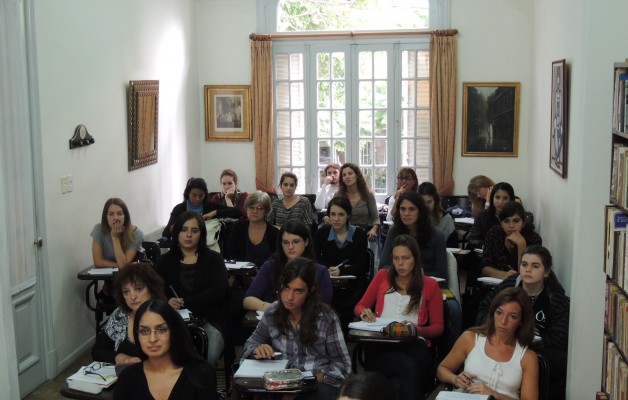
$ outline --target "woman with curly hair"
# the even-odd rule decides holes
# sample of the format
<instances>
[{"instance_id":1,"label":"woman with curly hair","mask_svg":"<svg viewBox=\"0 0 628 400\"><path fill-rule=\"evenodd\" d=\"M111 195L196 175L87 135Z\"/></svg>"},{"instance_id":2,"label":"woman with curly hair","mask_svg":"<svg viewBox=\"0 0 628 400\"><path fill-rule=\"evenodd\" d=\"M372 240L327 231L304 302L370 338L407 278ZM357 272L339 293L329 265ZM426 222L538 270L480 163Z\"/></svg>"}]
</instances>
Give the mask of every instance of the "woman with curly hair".
<instances>
[{"instance_id":1,"label":"woman with curly hair","mask_svg":"<svg viewBox=\"0 0 628 400\"><path fill-rule=\"evenodd\" d=\"M377 237L377 235L380 225L379 215L375 198L373 194L369 189L366 181L361 170L356 164L350 163L346 163L341 166L340 173L341 178L339 184L339 189L335 196L344 196L348 198L352 207L352 215L350 221L353 225L365 227L369 241L374 241Z\"/></svg>"}]
</instances>

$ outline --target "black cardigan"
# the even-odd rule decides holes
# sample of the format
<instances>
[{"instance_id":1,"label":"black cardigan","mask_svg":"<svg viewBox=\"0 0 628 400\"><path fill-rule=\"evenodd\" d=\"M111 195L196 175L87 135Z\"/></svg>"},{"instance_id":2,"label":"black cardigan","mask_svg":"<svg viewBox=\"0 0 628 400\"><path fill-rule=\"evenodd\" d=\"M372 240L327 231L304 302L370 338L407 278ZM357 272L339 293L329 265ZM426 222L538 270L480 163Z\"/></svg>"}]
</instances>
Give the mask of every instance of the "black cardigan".
<instances>
[{"instance_id":1,"label":"black cardigan","mask_svg":"<svg viewBox=\"0 0 628 400\"><path fill-rule=\"evenodd\" d=\"M184 268L195 268L193 293L188 293L181 284L179 275L181 268L179 251L174 249L160 257L155 268L165 281L167 298L175 297L168 286L172 286L178 295L182 297L186 308L190 310L194 315L202 317L224 334L226 326L225 322L227 317L228 301L227 293L228 287L228 281L227 272L223 258L219 253L205 248L199 253L197 263Z\"/></svg>"},{"instance_id":2,"label":"black cardigan","mask_svg":"<svg viewBox=\"0 0 628 400\"><path fill-rule=\"evenodd\" d=\"M234 224L229 235L229 240L226 252L226 258L241 261L247 261L259 264L258 267L262 265L269 258L262 260L256 260L252 257L247 256L247 244L249 243L248 230L250 224L250 220L240 220ZM271 256L275 252L279 230L277 228L265 220L266 226L266 231L262 241L266 241L272 250Z\"/></svg>"}]
</instances>

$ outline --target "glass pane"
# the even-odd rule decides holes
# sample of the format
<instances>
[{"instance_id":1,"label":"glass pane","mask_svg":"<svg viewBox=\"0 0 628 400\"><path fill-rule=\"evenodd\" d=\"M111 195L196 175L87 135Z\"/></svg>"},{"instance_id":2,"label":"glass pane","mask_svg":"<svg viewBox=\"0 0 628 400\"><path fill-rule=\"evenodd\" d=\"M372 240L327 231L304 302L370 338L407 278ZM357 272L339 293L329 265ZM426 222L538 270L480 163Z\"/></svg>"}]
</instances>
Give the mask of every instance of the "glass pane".
<instances>
[{"instance_id":1,"label":"glass pane","mask_svg":"<svg viewBox=\"0 0 628 400\"><path fill-rule=\"evenodd\" d=\"M331 126L330 115L329 111L318 111L317 116L317 131L318 137L324 137L326 138L331 136Z\"/></svg>"},{"instance_id":2,"label":"glass pane","mask_svg":"<svg viewBox=\"0 0 628 400\"><path fill-rule=\"evenodd\" d=\"M331 88L332 86L332 108L337 109L342 108L340 109L345 109L345 84L342 80L342 82L333 82Z\"/></svg>"},{"instance_id":3,"label":"glass pane","mask_svg":"<svg viewBox=\"0 0 628 400\"><path fill-rule=\"evenodd\" d=\"M417 51L417 77L424 78L429 78L429 51Z\"/></svg>"},{"instance_id":4,"label":"glass pane","mask_svg":"<svg viewBox=\"0 0 628 400\"><path fill-rule=\"evenodd\" d=\"M402 139L401 142L401 152L400 165L405 166L414 165L414 140Z\"/></svg>"},{"instance_id":5,"label":"glass pane","mask_svg":"<svg viewBox=\"0 0 628 400\"><path fill-rule=\"evenodd\" d=\"M429 107L429 80L418 80L417 83L417 102L419 107Z\"/></svg>"},{"instance_id":6,"label":"glass pane","mask_svg":"<svg viewBox=\"0 0 628 400\"><path fill-rule=\"evenodd\" d=\"M305 166L305 140L293 140L291 148L292 152L291 163L296 166Z\"/></svg>"},{"instance_id":7,"label":"glass pane","mask_svg":"<svg viewBox=\"0 0 628 400\"><path fill-rule=\"evenodd\" d=\"M319 109L324 108L330 108L330 86L328 81L324 81L322 82L318 82L317 87L317 103Z\"/></svg>"},{"instance_id":8,"label":"glass pane","mask_svg":"<svg viewBox=\"0 0 628 400\"><path fill-rule=\"evenodd\" d=\"M359 109L370 108L373 106L373 102L372 95L373 97L372 81L360 81L359 86Z\"/></svg>"},{"instance_id":9,"label":"glass pane","mask_svg":"<svg viewBox=\"0 0 628 400\"><path fill-rule=\"evenodd\" d=\"M416 136L429 137L430 133L430 118L428 110L418 110L417 113L417 119Z\"/></svg>"},{"instance_id":10,"label":"glass pane","mask_svg":"<svg viewBox=\"0 0 628 400\"><path fill-rule=\"evenodd\" d=\"M371 137L373 133L372 130L373 121L372 120L372 111L360 111L359 116L359 137Z\"/></svg>"},{"instance_id":11,"label":"glass pane","mask_svg":"<svg viewBox=\"0 0 628 400\"><path fill-rule=\"evenodd\" d=\"M372 79L373 75L372 66L372 52L359 52L359 79Z\"/></svg>"},{"instance_id":12,"label":"glass pane","mask_svg":"<svg viewBox=\"0 0 628 400\"><path fill-rule=\"evenodd\" d=\"M416 99L415 92L416 82L413 80L405 80L401 83L402 85L401 98L401 108L416 108Z\"/></svg>"},{"instance_id":13,"label":"glass pane","mask_svg":"<svg viewBox=\"0 0 628 400\"><path fill-rule=\"evenodd\" d=\"M375 79L387 79L388 75L387 68L387 52L383 51L379 51L374 53L374 57Z\"/></svg>"},{"instance_id":14,"label":"glass pane","mask_svg":"<svg viewBox=\"0 0 628 400\"><path fill-rule=\"evenodd\" d=\"M344 140L334 140L334 152L335 150L334 158L335 156L334 161L341 165L345 163L346 163L346 141Z\"/></svg>"},{"instance_id":15,"label":"glass pane","mask_svg":"<svg viewBox=\"0 0 628 400\"><path fill-rule=\"evenodd\" d=\"M387 137L387 110L376 110L375 113L375 136L383 137Z\"/></svg>"},{"instance_id":16,"label":"glass pane","mask_svg":"<svg viewBox=\"0 0 628 400\"><path fill-rule=\"evenodd\" d=\"M337 52L332 54L332 79L337 80L345 78L345 54L341 52Z\"/></svg>"},{"instance_id":17,"label":"glass pane","mask_svg":"<svg viewBox=\"0 0 628 400\"><path fill-rule=\"evenodd\" d=\"M298 182L296 190L296 193L302 194L305 193L305 186L306 178L305 169L303 168L292 168L291 171L297 176Z\"/></svg>"},{"instance_id":18,"label":"glass pane","mask_svg":"<svg viewBox=\"0 0 628 400\"><path fill-rule=\"evenodd\" d=\"M429 141L425 140L418 139L416 142L416 158L415 165L420 166L426 166L430 164L430 154Z\"/></svg>"},{"instance_id":19,"label":"glass pane","mask_svg":"<svg viewBox=\"0 0 628 400\"><path fill-rule=\"evenodd\" d=\"M387 108L387 81L374 81L375 89L375 96L374 107L379 108Z\"/></svg>"},{"instance_id":20,"label":"glass pane","mask_svg":"<svg viewBox=\"0 0 628 400\"><path fill-rule=\"evenodd\" d=\"M415 111L411 110L403 110L402 113L402 122L401 133L402 137L413 137L415 134Z\"/></svg>"},{"instance_id":21,"label":"glass pane","mask_svg":"<svg viewBox=\"0 0 628 400\"><path fill-rule=\"evenodd\" d=\"M429 29L429 0L417 0L355 1L288 0L281 0L278 5L277 16L277 32L314 31L369 30Z\"/></svg>"},{"instance_id":22,"label":"glass pane","mask_svg":"<svg viewBox=\"0 0 628 400\"><path fill-rule=\"evenodd\" d=\"M330 141L326 140L319 140L318 145L318 165L326 165L332 162L332 157Z\"/></svg>"},{"instance_id":23,"label":"glass pane","mask_svg":"<svg viewBox=\"0 0 628 400\"><path fill-rule=\"evenodd\" d=\"M326 80L330 79L329 53L317 53L317 80Z\"/></svg>"},{"instance_id":24,"label":"glass pane","mask_svg":"<svg viewBox=\"0 0 628 400\"><path fill-rule=\"evenodd\" d=\"M362 171L368 187L371 188L373 187L373 169L371 168L365 167L361 167Z\"/></svg>"},{"instance_id":25,"label":"glass pane","mask_svg":"<svg viewBox=\"0 0 628 400\"><path fill-rule=\"evenodd\" d=\"M402 79L410 78L414 78L416 75L416 60L415 51L402 51L402 65L401 63L402 70Z\"/></svg>"},{"instance_id":26,"label":"glass pane","mask_svg":"<svg viewBox=\"0 0 628 400\"><path fill-rule=\"evenodd\" d=\"M421 183L427 181L431 182L432 180L431 176L430 175L430 169L428 168L417 168L416 170L417 176L419 183Z\"/></svg>"},{"instance_id":27,"label":"glass pane","mask_svg":"<svg viewBox=\"0 0 628 400\"><path fill-rule=\"evenodd\" d=\"M282 166L283 165L290 165L291 154L290 149L290 140L278 140L277 149L278 165Z\"/></svg>"},{"instance_id":28,"label":"glass pane","mask_svg":"<svg viewBox=\"0 0 628 400\"><path fill-rule=\"evenodd\" d=\"M373 164L373 160L372 141L370 140L359 140L360 161L360 165L367 165L369 166Z\"/></svg>"},{"instance_id":29,"label":"glass pane","mask_svg":"<svg viewBox=\"0 0 628 400\"><path fill-rule=\"evenodd\" d=\"M387 164L387 141L384 139L375 139L374 144L375 142L375 165L382 165L386 166Z\"/></svg>"},{"instance_id":30,"label":"glass pane","mask_svg":"<svg viewBox=\"0 0 628 400\"><path fill-rule=\"evenodd\" d=\"M277 102L276 109L285 109L289 108L289 100L290 102L289 93L289 84L284 82L285 83L277 83Z\"/></svg>"},{"instance_id":31,"label":"glass pane","mask_svg":"<svg viewBox=\"0 0 628 400\"><path fill-rule=\"evenodd\" d=\"M303 80L303 53L294 53L290 55L290 80Z\"/></svg>"},{"instance_id":32,"label":"glass pane","mask_svg":"<svg viewBox=\"0 0 628 400\"><path fill-rule=\"evenodd\" d=\"M304 112L300 111L296 112L291 112L291 136L294 138L301 138L305 137L304 118Z\"/></svg>"},{"instance_id":33,"label":"glass pane","mask_svg":"<svg viewBox=\"0 0 628 400\"><path fill-rule=\"evenodd\" d=\"M346 137L346 113L343 111L333 111L332 114L333 121L332 128L332 132L334 137Z\"/></svg>"},{"instance_id":34,"label":"glass pane","mask_svg":"<svg viewBox=\"0 0 628 400\"><path fill-rule=\"evenodd\" d=\"M275 69L276 67L275 75L276 73L275 80L285 80L289 79L289 54L281 53L283 54L276 54L275 59Z\"/></svg>"},{"instance_id":35,"label":"glass pane","mask_svg":"<svg viewBox=\"0 0 628 400\"><path fill-rule=\"evenodd\" d=\"M304 87L303 83L293 83L290 85L291 95L291 100L290 104L292 109L302 109L304 106Z\"/></svg>"},{"instance_id":36,"label":"glass pane","mask_svg":"<svg viewBox=\"0 0 628 400\"><path fill-rule=\"evenodd\" d=\"M374 184L373 191L377 194L387 194L386 180L387 168L374 168Z\"/></svg>"},{"instance_id":37,"label":"glass pane","mask_svg":"<svg viewBox=\"0 0 628 400\"><path fill-rule=\"evenodd\" d=\"M282 138L286 138L290 137L290 113L285 111L277 112L277 128L276 126L277 133L277 137Z\"/></svg>"}]
</instances>

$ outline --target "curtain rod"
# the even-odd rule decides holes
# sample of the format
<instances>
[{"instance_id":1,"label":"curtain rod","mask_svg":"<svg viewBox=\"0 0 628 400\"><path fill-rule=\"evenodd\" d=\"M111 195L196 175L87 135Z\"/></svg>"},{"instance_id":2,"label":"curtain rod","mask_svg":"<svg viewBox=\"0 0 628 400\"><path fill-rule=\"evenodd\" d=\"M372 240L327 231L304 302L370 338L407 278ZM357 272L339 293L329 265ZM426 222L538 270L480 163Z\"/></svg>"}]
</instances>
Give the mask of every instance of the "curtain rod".
<instances>
[{"instance_id":1,"label":"curtain rod","mask_svg":"<svg viewBox=\"0 0 628 400\"><path fill-rule=\"evenodd\" d=\"M274 41L300 39L327 39L340 38L344 39L349 38L387 37L394 36L412 36L416 35L421 36L453 36L459 33L457 29L450 29L446 30L409 30L387 31L350 31L328 32L297 32L269 34L257 34L253 33L248 37L252 40L259 40L264 41L269 40Z\"/></svg>"}]
</instances>

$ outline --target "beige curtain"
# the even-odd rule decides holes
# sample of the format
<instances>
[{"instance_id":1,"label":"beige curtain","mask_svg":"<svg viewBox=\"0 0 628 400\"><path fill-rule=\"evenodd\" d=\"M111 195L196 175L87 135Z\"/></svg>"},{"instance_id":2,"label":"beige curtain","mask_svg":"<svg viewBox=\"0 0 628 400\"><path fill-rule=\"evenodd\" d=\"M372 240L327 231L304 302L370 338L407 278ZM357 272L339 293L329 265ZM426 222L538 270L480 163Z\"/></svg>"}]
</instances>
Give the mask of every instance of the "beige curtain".
<instances>
[{"instance_id":1,"label":"beige curtain","mask_svg":"<svg viewBox=\"0 0 628 400\"><path fill-rule=\"evenodd\" d=\"M252 85L251 89L252 103L252 121L255 152L256 188L263 191L274 192L274 167L275 163L274 140L273 85L272 52L272 43L270 35L250 34L251 44Z\"/></svg>"},{"instance_id":2,"label":"beige curtain","mask_svg":"<svg viewBox=\"0 0 628 400\"><path fill-rule=\"evenodd\" d=\"M457 76L457 43L456 38L457 30L442 30L440 31L433 31L430 43L430 97L431 113L430 117L432 148L433 172L433 182L437 188L441 197L453 194L455 184L453 180L453 167L455 139L456 98Z\"/></svg>"}]
</instances>

